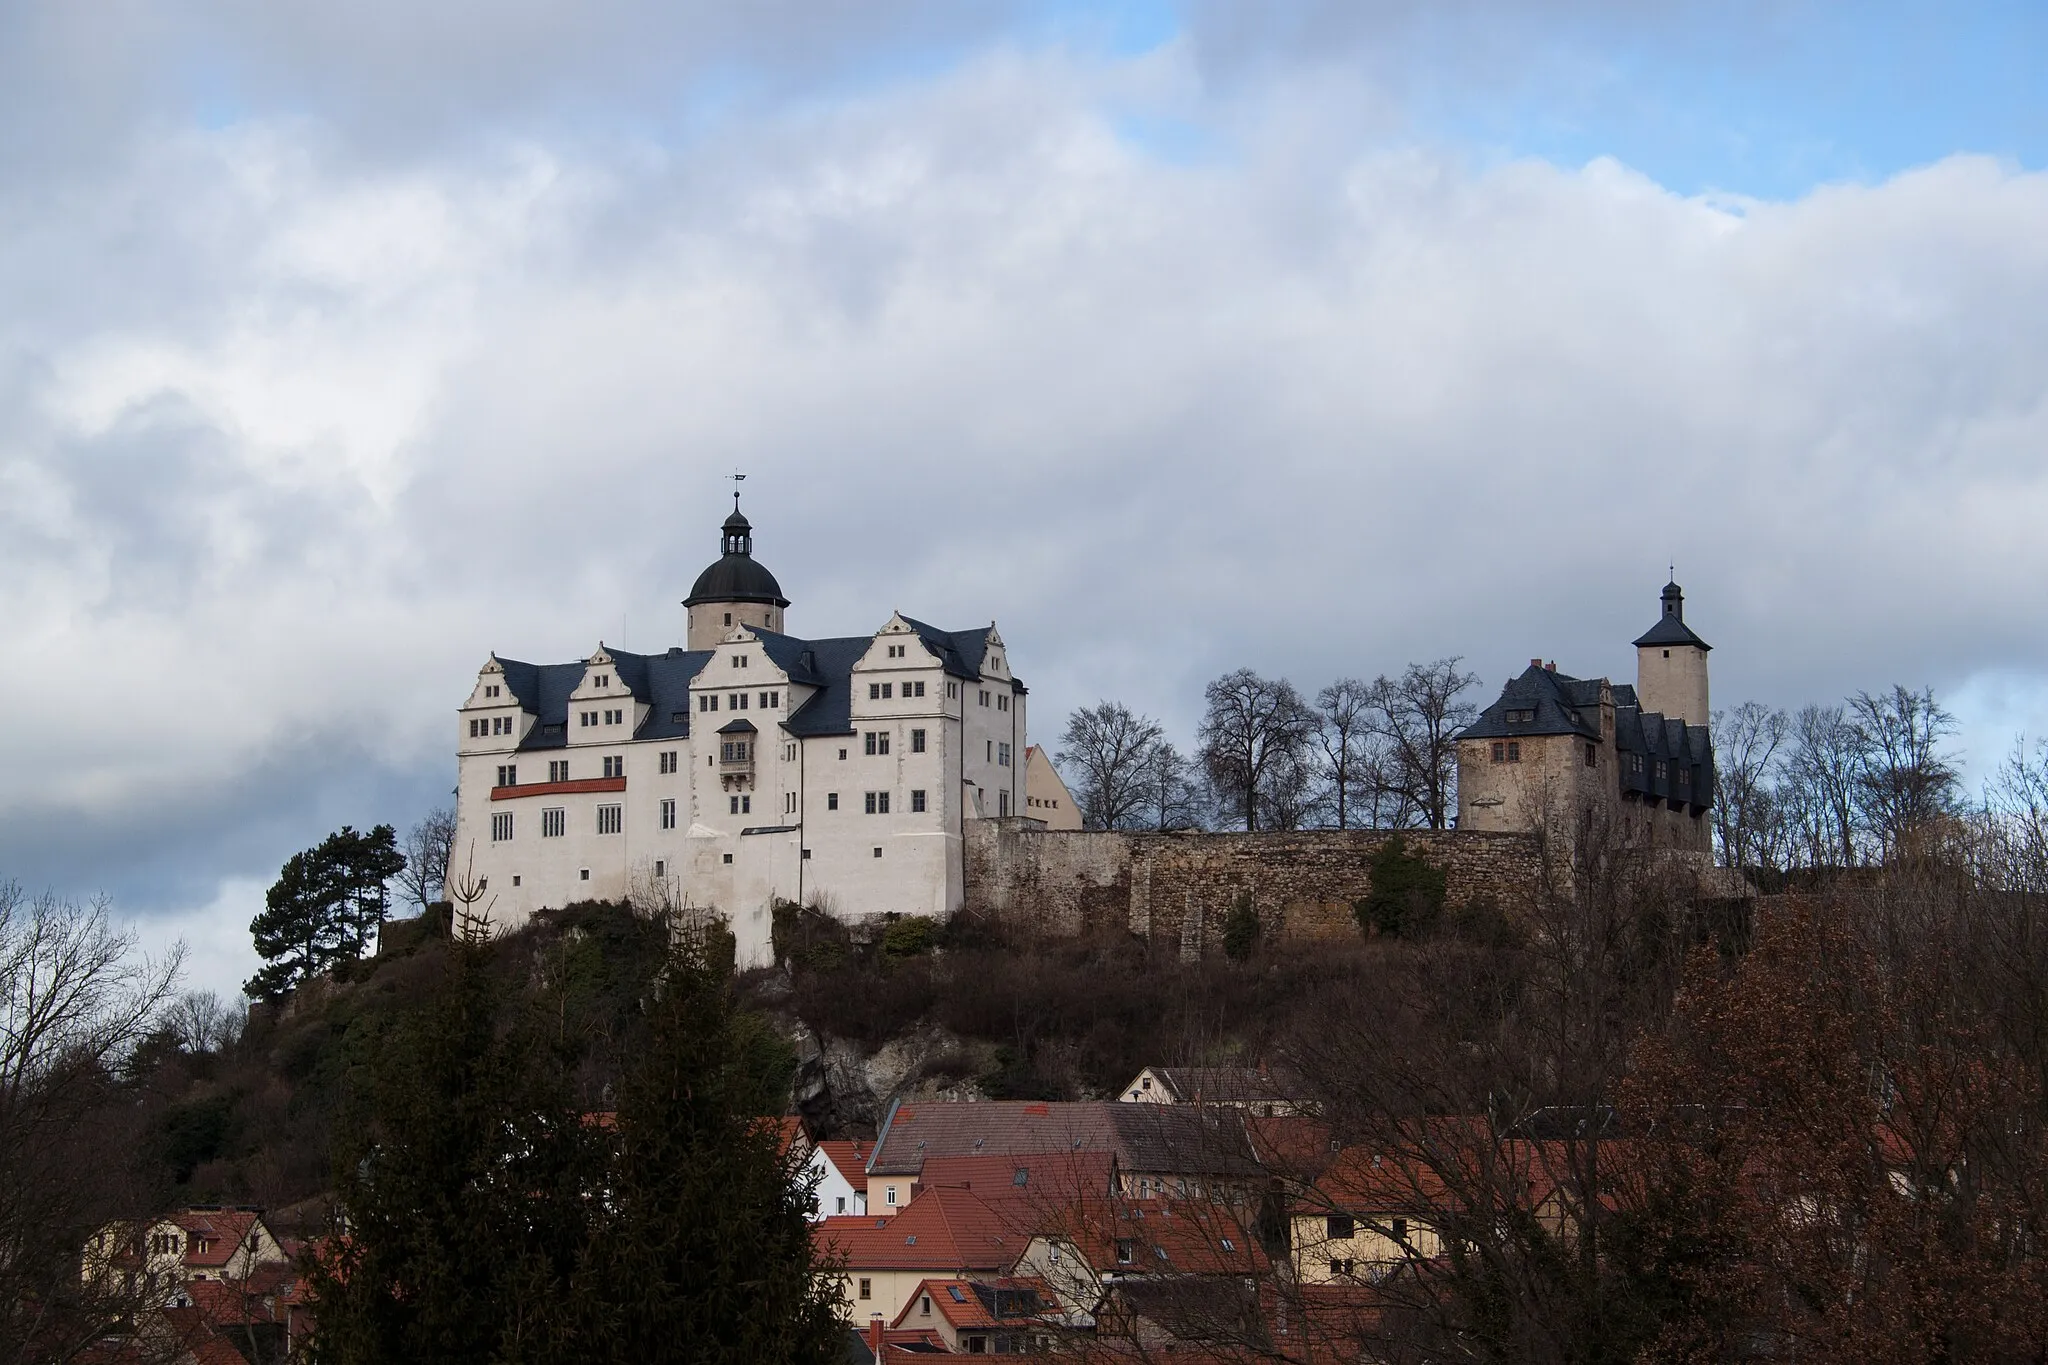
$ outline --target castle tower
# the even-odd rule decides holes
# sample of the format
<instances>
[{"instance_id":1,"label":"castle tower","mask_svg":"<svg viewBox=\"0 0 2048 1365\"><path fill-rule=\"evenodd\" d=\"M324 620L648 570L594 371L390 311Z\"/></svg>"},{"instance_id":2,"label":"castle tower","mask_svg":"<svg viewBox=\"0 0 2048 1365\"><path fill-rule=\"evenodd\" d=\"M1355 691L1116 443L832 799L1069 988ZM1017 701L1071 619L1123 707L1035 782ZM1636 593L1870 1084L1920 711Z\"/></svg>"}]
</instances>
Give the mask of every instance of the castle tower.
<instances>
[{"instance_id":1,"label":"castle tower","mask_svg":"<svg viewBox=\"0 0 2048 1365\"><path fill-rule=\"evenodd\" d=\"M783 633L783 612L789 604L773 574L751 556L751 525L739 509L739 494L735 492L735 507L721 528L721 557L701 572L684 604L687 610L686 649L699 650L711 649L737 626L746 625Z\"/></svg>"},{"instance_id":2,"label":"castle tower","mask_svg":"<svg viewBox=\"0 0 2048 1365\"><path fill-rule=\"evenodd\" d=\"M1711 647L1684 623L1682 589L1673 581L1666 584L1661 595L1661 615L1655 626L1633 642L1638 651L1637 693L1642 709L1699 726L1709 725L1709 691L1707 654Z\"/></svg>"}]
</instances>

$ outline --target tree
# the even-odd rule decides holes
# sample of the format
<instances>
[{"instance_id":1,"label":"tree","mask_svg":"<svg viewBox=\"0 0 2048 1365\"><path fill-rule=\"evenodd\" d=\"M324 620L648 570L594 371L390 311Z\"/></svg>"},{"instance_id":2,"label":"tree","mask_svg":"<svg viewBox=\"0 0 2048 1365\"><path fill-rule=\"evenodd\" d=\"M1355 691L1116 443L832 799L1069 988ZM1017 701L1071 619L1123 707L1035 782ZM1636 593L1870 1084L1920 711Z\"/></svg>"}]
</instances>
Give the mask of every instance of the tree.
<instances>
[{"instance_id":1,"label":"tree","mask_svg":"<svg viewBox=\"0 0 2048 1365\"><path fill-rule=\"evenodd\" d=\"M273 999L337 964L362 956L388 909L388 881L405 868L405 856L397 852L395 830L382 823L365 834L346 826L315 848L293 855L267 894L265 909L250 922L256 950L266 963L244 988L252 998Z\"/></svg>"},{"instance_id":2,"label":"tree","mask_svg":"<svg viewBox=\"0 0 2048 1365\"><path fill-rule=\"evenodd\" d=\"M1305 775L1305 750L1316 727L1315 714L1303 703L1292 684L1283 679L1268 680L1245 668L1212 681L1205 690L1207 709L1200 731L1202 765L1225 812L1255 833L1279 807L1282 815L1303 805L1300 787Z\"/></svg>"},{"instance_id":3,"label":"tree","mask_svg":"<svg viewBox=\"0 0 2048 1365\"><path fill-rule=\"evenodd\" d=\"M1456 736L1476 719L1477 706L1462 696L1480 682L1476 674L1459 672L1460 657L1453 656L1425 664L1410 664L1398 679L1377 678L1371 688L1368 725L1386 747L1385 778L1422 825L1437 829L1448 828L1456 807Z\"/></svg>"},{"instance_id":4,"label":"tree","mask_svg":"<svg viewBox=\"0 0 2048 1365\"><path fill-rule=\"evenodd\" d=\"M158 1302L168 1286L113 1275L81 1277L79 1255L90 1237L105 1236L102 1256L123 1252L134 1231L113 1221L146 1211L141 1190L125 1187L128 1164L118 1158L134 1108L133 1098L116 1092L114 1077L125 1055L145 1038L171 996L183 949L156 963L136 955L134 937L110 924L105 903L78 906L48 895L30 899L15 883L0 883L0 1362L61 1362L84 1356L117 1325Z\"/></svg>"},{"instance_id":5,"label":"tree","mask_svg":"<svg viewBox=\"0 0 2048 1365\"><path fill-rule=\"evenodd\" d=\"M1226 916L1223 928L1222 945L1226 956L1234 961L1245 961L1256 951L1261 935L1262 926L1254 906L1251 892L1240 892Z\"/></svg>"},{"instance_id":6,"label":"tree","mask_svg":"<svg viewBox=\"0 0 2048 1365\"><path fill-rule=\"evenodd\" d=\"M1316 734L1317 758L1326 784L1322 802L1329 808L1339 830L1351 827L1354 801L1367 759L1364 749L1374 732L1370 724L1374 703L1373 687L1357 679L1342 678L1319 690L1316 700L1317 729Z\"/></svg>"},{"instance_id":7,"label":"tree","mask_svg":"<svg viewBox=\"0 0 2048 1365\"><path fill-rule=\"evenodd\" d=\"M729 976L709 960L697 935L684 927L649 1008L649 1040L621 1077L606 1194L570 1291L578 1358L621 1360L672 1359L677 1343L688 1343L689 1358L705 1362L832 1362L844 1357L838 1277L823 1274L806 1217L815 1192L802 1177L802 1164L763 1115L784 1111L795 1058L759 1018L736 1008Z\"/></svg>"},{"instance_id":8,"label":"tree","mask_svg":"<svg viewBox=\"0 0 2048 1365\"><path fill-rule=\"evenodd\" d=\"M1916 693L1896 684L1886 693L1859 692L1848 702L1851 722L1860 750L1856 787L1867 825L1877 837L1885 855L1896 858L1915 837L1924 834L1938 817L1952 813L1956 803L1957 773L1952 759L1941 751L1942 742L1956 731L1955 718L1937 703L1930 687Z\"/></svg>"},{"instance_id":9,"label":"tree","mask_svg":"<svg viewBox=\"0 0 2048 1365\"><path fill-rule=\"evenodd\" d=\"M1792 720L1792 749L1783 769L1780 803L1799 826L1807 862L1813 866L1849 867L1858 864L1858 784L1863 752L1863 743L1843 706L1807 705Z\"/></svg>"},{"instance_id":10,"label":"tree","mask_svg":"<svg viewBox=\"0 0 2048 1365\"><path fill-rule=\"evenodd\" d=\"M1107 700L1074 711L1067 721L1057 761L1075 779L1074 792L1087 827L1095 829L1122 829L1135 827L1142 819L1148 797L1147 769L1164 734L1160 725L1151 718L1136 714L1121 703Z\"/></svg>"},{"instance_id":11,"label":"tree","mask_svg":"<svg viewBox=\"0 0 2048 1365\"><path fill-rule=\"evenodd\" d=\"M374 1046L364 1048L352 1072L334 1183L339 1228L312 1266L312 1288L320 1305L314 1340L315 1359L335 1365L426 1359L456 1363L550 1359L568 1303L568 1286L602 1190L601 1149L570 1094L565 1056L491 978L485 943L457 940L448 945L437 987Z\"/></svg>"},{"instance_id":12,"label":"tree","mask_svg":"<svg viewBox=\"0 0 2048 1365\"><path fill-rule=\"evenodd\" d=\"M1441 920L1447 892L1446 873L1408 851L1405 840L1397 833L1387 837L1371 859L1368 895L1353 908L1362 928L1397 937L1415 938L1425 935Z\"/></svg>"},{"instance_id":13,"label":"tree","mask_svg":"<svg viewBox=\"0 0 2048 1365\"><path fill-rule=\"evenodd\" d=\"M404 852L405 865L398 875L399 884L408 901L424 910L426 906L443 898L457 826L453 808L441 807L430 812L415 825L407 836Z\"/></svg>"},{"instance_id":14,"label":"tree","mask_svg":"<svg viewBox=\"0 0 2048 1365\"><path fill-rule=\"evenodd\" d=\"M1171 743L1161 740L1153 745L1141 772L1144 789L1144 818L1149 827L1164 831L1202 828L1205 822L1200 788L1190 763Z\"/></svg>"},{"instance_id":15,"label":"tree","mask_svg":"<svg viewBox=\"0 0 2048 1365\"><path fill-rule=\"evenodd\" d=\"M1724 865L1735 868L1766 866L1770 860L1771 830L1777 815L1773 792L1778 754L1791 728L1786 712L1750 700L1730 711L1715 711L1711 717L1716 784L1714 809L1715 833Z\"/></svg>"},{"instance_id":16,"label":"tree","mask_svg":"<svg viewBox=\"0 0 2048 1365\"><path fill-rule=\"evenodd\" d=\"M197 1054L218 1053L232 1046L240 1036L247 1019L247 1008L245 1003L226 1004L212 991L190 991L179 996L164 1015L164 1023L184 1050Z\"/></svg>"}]
</instances>

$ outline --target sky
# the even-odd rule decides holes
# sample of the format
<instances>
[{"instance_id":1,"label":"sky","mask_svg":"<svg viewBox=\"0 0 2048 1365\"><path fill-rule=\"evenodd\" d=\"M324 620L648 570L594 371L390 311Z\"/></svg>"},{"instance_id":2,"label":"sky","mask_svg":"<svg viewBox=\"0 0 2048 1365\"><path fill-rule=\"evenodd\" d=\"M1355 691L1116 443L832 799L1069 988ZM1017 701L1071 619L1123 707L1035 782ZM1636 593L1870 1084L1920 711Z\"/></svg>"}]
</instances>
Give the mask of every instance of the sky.
<instances>
[{"instance_id":1,"label":"sky","mask_svg":"<svg viewBox=\"0 0 2048 1365\"><path fill-rule=\"evenodd\" d=\"M1030 690L1032 738L1052 745L1073 707L1116 697L1191 741L1205 680L1244 665L1306 688L1456 654L1493 690L1536 655L1575 675L1626 678L1670 565L1712 653L1714 702L1798 705L1898 683L1933 687L1963 722L1955 748L1978 776L2021 735L2048 735L2048 10L2035 3L1945 5L1334 0L870 0L577 0L114 0L91 6L0 1L0 714L0 880L108 902L154 951L184 939L191 983L229 993L254 969L246 928L283 859L343 824L409 826L453 787L456 711L489 653L547 662L681 642L683 595L715 551L731 472L742 470L757 554L781 579L796 634L867 633L898 609L952 628L995 619Z\"/></svg>"}]
</instances>

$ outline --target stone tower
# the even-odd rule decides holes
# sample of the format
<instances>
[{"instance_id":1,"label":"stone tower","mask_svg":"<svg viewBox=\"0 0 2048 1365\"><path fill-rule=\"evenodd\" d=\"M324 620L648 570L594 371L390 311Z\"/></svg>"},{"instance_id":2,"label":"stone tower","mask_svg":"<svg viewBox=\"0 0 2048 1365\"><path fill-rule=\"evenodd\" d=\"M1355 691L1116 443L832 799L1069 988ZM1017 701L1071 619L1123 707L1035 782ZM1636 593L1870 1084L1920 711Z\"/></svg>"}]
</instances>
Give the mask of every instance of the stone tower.
<instances>
[{"instance_id":1,"label":"stone tower","mask_svg":"<svg viewBox=\"0 0 2048 1365\"><path fill-rule=\"evenodd\" d=\"M1643 712L1655 712L1697 726L1709 725L1709 688L1707 655L1711 647L1683 622L1683 591L1673 580L1662 589L1660 620L1634 642L1638 652L1637 693Z\"/></svg>"},{"instance_id":2,"label":"stone tower","mask_svg":"<svg viewBox=\"0 0 2048 1365\"><path fill-rule=\"evenodd\" d=\"M721 557L701 572L684 604L687 610L686 648L693 651L713 648L737 626L748 625L783 634L783 614L788 605L773 574L751 556L751 525L739 509L739 494L734 493L735 507L721 528Z\"/></svg>"}]
</instances>

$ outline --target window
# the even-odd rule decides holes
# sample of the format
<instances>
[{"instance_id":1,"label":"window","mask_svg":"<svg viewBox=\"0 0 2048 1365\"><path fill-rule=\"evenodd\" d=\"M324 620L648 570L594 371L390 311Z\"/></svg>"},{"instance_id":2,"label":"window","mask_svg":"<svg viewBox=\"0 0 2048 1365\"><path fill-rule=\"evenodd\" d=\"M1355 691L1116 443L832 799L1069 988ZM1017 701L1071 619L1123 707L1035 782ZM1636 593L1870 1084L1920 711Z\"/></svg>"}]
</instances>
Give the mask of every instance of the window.
<instances>
[{"instance_id":1,"label":"window","mask_svg":"<svg viewBox=\"0 0 2048 1365\"><path fill-rule=\"evenodd\" d=\"M1518 741L1507 741L1507 750L1506 761L1517 764L1521 758L1520 746Z\"/></svg>"},{"instance_id":2,"label":"window","mask_svg":"<svg viewBox=\"0 0 2048 1365\"><path fill-rule=\"evenodd\" d=\"M771 691L759 694L758 705L764 709L774 709L779 707L779 691Z\"/></svg>"},{"instance_id":3,"label":"window","mask_svg":"<svg viewBox=\"0 0 2048 1365\"><path fill-rule=\"evenodd\" d=\"M1510 723L1532 723L1535 718L1535 711L1531 709L1511 709L1506 714L1506 720Z\"/></svg>"},{"instance_id":4,"label":"window","mask_svg":"<svg viewBox=\"0 0 2048 1365\"><path fill-rule=\"evenodd\" d=\"M736 665L741 668L746 668L750 666L750 656L743 654L735 656Z\"/></svg>"},{"instance_id":5,"label":"window","mask_svg":"<svg viewBox=\"0 0 2048 1365\"><path fill-rule=\"evenodd\" d=\"M883 854L883 849L879 846L874 846L872 850L872 856L877 859L881 858Z\"/></svg>"},{"instance_id":6,"label":"window","mask_svg":"<svg viewBox=\"0 0 2048 1365\"><path fill-rule=\"evenodd\" d=\"M1407 1220L1402 1217L1397 1217L1391 1220L1390 1231L1393 1240L1405 1244L1408 1235Z\"/></svg>"},{"instance_id":7,"label":"window","mask_svg":"<svg viewBox=\"0 0 2048 1365\"><path fill-rule=\"evenodd\" d=\"M996 699L998 711L1008 711L1008 695L999 694Z\"/></svg>"},{"instance_id":8,"label":"window","mask_svg":"<svg viewBox=\"0 0 2048 1365\"><path fill-rule=\"evenodd\" d=\"M910 752L915 753L922 753L927 751L926 730L922 728L915 728L910 731Z\"/></svg>"},{"instance_id":9,"label":"window","mask_svg":"<svg viewBox=\"0 0 2048 1365\"><path fill-rule=\"evenodd\" d=\"M1353 1237L1355 1232L1354 1219L1347 1215L1328 1215L1326 1219L1326 1239L1331 1240L1347 1240Z\"/></svg>"},{"instance_id":10,"label":"window","mask_svg":"<svg viewBox=\"0 0 2048 1365\"><path fill-rule=\"evenodd\" d=\"M838 1195L835 1199L835 1213L844 1214L846 1210L846 1197Z\"/></svg>"},{"instance_id":11,"label":"window","mask_svg":"<svg viewBox=\"0 0 2048 1365\"><path fill-rule=\"evenodd\" d=\"M595 678L595 685L601 688L609 686L609 675L605 674L598 674Z\"/></svg>"},{"instance_id":12,"label":"window","mask_svg":"<svg viewBox=\"0 0 2048 1365\"><path fill-rule=\"evenodd\" d=\"M547 838L564 837L566 823L565 808L544 808L541 813L542 825L542 837Z\"/></svg>"},{"instance_id":13,"label":"window","mask_svg":"<svg viewBox=\"0 0 2048 1365\"><path fill-rule=\"evenodd\" d=\"M516 785L516 766L508 765L499 765L496 770L496 786L502 788Z\"/></svg>"},{"instance_id":14,"label":"window","mask_svg":"<svg viewBox=\"0 0 2048 1365\"><path fill-rule=\"evenodd\" d=\"M1116 1257L1119 1264L1132 1264L1135 1259L1135 1242L1131 1239L1116 1239Z\"/></svg>"},{"instance_id":15,"label":"window","mask_svg":"<svg viewBox=\"0 0 2048 1365\"><path fill-rule=\"evenodd\" d=\"M668 774L676 772L678 768L678 756L677 751L662 751L659 756L659 771L664 774Z\"/></svg>"},{"instance_id":16,"label":"window","mask_svg":"<svg viewBox=\"0 0 2048 1365\"><path fill-rule=\"evenodd\" d=\"M878 683L870 683L869 688L869 694L870 700L879 700L881 696L881 685Z\"/></svg>"},{"instance_id":17,"label":"window","mask_svg":"<svg viewBox=\"0 0 2048 1365\"><path fill-rule=\"evenodd\" d=\"M565 782L569 780L569 763L565 760L549 761L549 783Z\"/></svg>"},{"instance_id":18,"label":"window","mask_svg":"<svg viewBox=\"0 0 2048 1365\"><path fill-rule=\"evenodd\" d=\"M858 1297L863 1300L871 1299L872 1294L872 1281L866 1277L858 1280ZM889 1202L894 1203L893 1196Z\"/></svg>"},{"instance_id":19,"label":"window","mask_svg":"<svg viewBox=\"0 0 2048 1365\"><path fill-rule=\"evenodd\" d=\"M797 793L788 791L785 795L783 810L784 814L791 814L797 811Z\"/></svg>"},{"instance_id":20,"label":"window","mask_svg":"<svg viewBox=\"0 0 2048 1365\"><path fill-rule=\"evenodd\" d=\"M731 627L733 624L733 618L732 613L728 612L724 614L723 622L726 627ZM863 1297L866 1297L864 1292Z\"/></svg>"},{"instance_id":21,"label":"window","mask_svg":"<svg viewBox=\"0 0 2048 1365\"><path fill-rule=\"evenodd\" d=\"M475 718L471 718L468 723L468 733L470 738L476 738L481 737L481 721Z\"/></svg>"},{"instance_id":22,"label":"window","mask_svg":"<svg viewBox=\"0 0 2048 1365\"><path fill-rule=\"evenodd\" d=\"M1597 746L1590 743L1585 746L1584 758L1586 766L1590 767L1597 766Z\"/></svg>"},{"instance_id":23,"label":"window","mask_svg":"<svg viewBox=\"0 0 2048 1365\"><path fill-rule=\"evenodd\" d=\"M927 797L925 789L913 789L910 794L910 808L913 813L925 813L927 809Z\"/></svg>"},{"instance_id":24,"label":"window","mask_svg":"<svg viewBox=\"0 0 2048 1365\"><path fill-rule=\"evenodd\" d=\"M826 807L828 811L836 811L838 808L838 794L835 792L829 792L826 798Z\"/></svg>"},{"instance_id":25,"label":"window","mask_svg":"<svg viewBox=\"0 0 2048 1365\"><path fill-rule=\"evenodd\" d=\"M597 833L601 835L615 835L622 833L623 817L623 807L617 803L597 806Z\"/></svg>"},{"instance_id":26,"label":"window","mask_svg":"<svg viewBox=\"0 0 2048 1365\"><path fill-rule=\"evenodd\" d=\"M581 881L586 881L590 880L590 870L586 868L580 870L579 876Z\"/></svg>"},{"instance_id":27,"label":"window","mask_svg":"<svg viewBox=\"0 0 2048 1365\"><path fill-rule=\"evenodd\" d=\"M606 724L622 724L624 720L624 713L623 709L606 711Z\"/></svg>"},{"instance_id":28,"label":"window","mask_svg":"<svg viewBox=\"0 0 2048 1365\"><path fill-rule=\"evenodd\" d=\"M905 646L901 645L891 645L887 647L887 657L892 658L899 658L904 657L905 651Z\"/></svg>"},{"instance_id":29,"label":"window","mask_svg":"<svg viewBox=\"0 0 2048 1365\"><path fill-rule=\"evenodd\" d=\"M736 711L741 709L745 709L748 697L746 693L735 693L728 696L727 701L728 709Z\"/></svg>"},{"instance_id":30,"label":"window","mask_svg":"<svg viewBox=\"0 0 2048 1365\"><path fill-rule=\"evenodd\" d=\"M513 814L509 812L493 813L491 825L491 837L494 842L509 841L513 836Z\"/></svg>"},{"instance_id":31,"label":"window","mask_svg":"<svg viewBox=\"0 0 2048 1365\"><path fill-rule=\"evenodd\" d=\"M947 683L947 691L946 695L948 699L955 699L958 695L958 683L949 680Z\"/></svg>"},{"instance_id":32,"label":"window","mask_svg":"<svg viewBox=\"0 0 2048 1365\"><path fill-rule=\"evenodd\" d=\"M722 862L725 864L731 864L733 861L733 855L730 853L726 853L722 855Z\"/></svg>"},{"instance_id":33,"label":"window","mask_svg":"<svg viewBox=\"0 0 2048 1365\"><path fill-rule=\"evenodd\" d=\"M625 778L623 756L607 756L602 759L603 769L603 776L607 778Z\"/></svg>"},{"instance_id":34,"label":"window","mask_svg":"<svg viewBox=\"0 0 2048 1365\"><path fill-rule=\"evenodd\" d=\"M986 689L979 689L979 704L984 707L990 705L990 692Z\"/></svg>"},{"instance_id":35,"label":"window","mask_svg":"<svg viewBox=\"0 0 2048 1365\"><path fill-rule=\"evenodd\" d=\"M886 755L890 753L890 734L886 732L866 732L864 736L865 753L869 755Z\"/></svg>"},{"instance_id":36,"label":"window","mask_svg":"<svg viewBox=\"0 0 2048 1365\"><path fill-rule=\"evenodd\" d=\"M889 1206L895 1206L897 1202L897 1187L892 1185L885 1188L885 1203Z\"/></svg>"},{"instance_id":37,"label":"window","mask_svg":"<svg viewBox=\"0 0 2048 1365\"><path fill-rule=\"evenodd\" d=\"M579 716L579 725L586 727L595 726L598 722L599 711L580 711Z\"/></svg>"},{"instance_id":38,"label":"window","mask_svg":"<svg viewBox=\"0 0 2048 1365\"><path fill-rule=\"evenodd\" d=\"M932 1302L929 1295L921 1296L920 1316L930 1317L932 1308Z\"/></svg>"},{"instance_id":39,"label":"window","mask_svg":"<svg viewBox=\"0 0 2048 1365\"><path fill-rule=\"evenodd\" d=\"M927 684L923 681L905 682L905 697L912 697L923 698L926 694L925 689Z\"/></svg>"},{"instance_id":40,"label":"window","mask_svg":"<svg viewBox=\"0 0 2048 1365\"><path fill-rule=\"evenodd\" d=\"M890 793L885 791L877 792L865 792L865 813L872 815L890 813Z\"/></svg>"},{"instance_id":41,"label":"window","mask_svg":"<svg viewBox=\"0 0 2048 1365\"><path fill-rule=\"evenodd\" d=\"M1006 767L1011 766L1011 745L1005 742L997 745L998 755L997 759L998 765Z\"/></svg>"},{"instance_id":42,"label":"window","mask_svg":"<svg viewBox=\"0 0 2048 1365\"><path fill-rule=\"evenodd\" d=\"M1333 1258L1330 1263L1332 1276L1348 1277L1355 1273L1355 1258Z\"/></svg>"},{"instance_id":43,"label":"window","mask_svg":"<svg viewBox=\"0 0 2048 1365\"><path fill-rule=\"evenodd\" d=\"M994 742L991 740L985 742L985 762L993 762L994 752Z\"/></svg>"},{"instance_id":44,"label":"window","mask_svg":"<svg viewBox=\"0 0 2048 1365\"><path fill-rule=\"evenodd\" d=\"M848 756L848 750L843 747L838 750L838 757L840 761L845 761Z\"/></svg>"},{"instance_id":45,"label":"window","mask_svg":"<svg viewBox=\"0 0 2048 1365\"><path fill-rule=\"evenodd\" d=\"M999 793L999 816L1008 817L1011 813L1011 793L1005 789Z\"/></svg>"},{"instance_id":46,"label":"window","mask_svg":"<svg viewBox=\"0 0 2048 1365\"><path fill-rule=\"evenodd\" d=\"M671 830L676 827L676 803L674 799L665 799L661 802L660 811L660 829Z\"/></svg>"},{"instance_id":47,"label":"window","mask_svg":"<svg viewBox=\"0 0 2048 1365\"><path fill-rule=\"evenodd\" d=\"M887 700L892 699L894 683L886 682L881 685L881 695L882 699Z\"/></svg>"},{"instance_id":48,"label":"window","mask_svg":"<svg viewBox=\"0 0 2048 1365\"><path fill-rule=\"evenodd\" d=\"M497 685L486 685L485 692L486 697L495 698L501 695L501 688Z\"/></svg>"}]
</instances>

